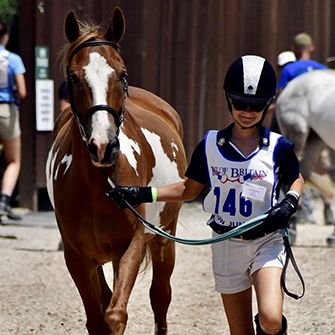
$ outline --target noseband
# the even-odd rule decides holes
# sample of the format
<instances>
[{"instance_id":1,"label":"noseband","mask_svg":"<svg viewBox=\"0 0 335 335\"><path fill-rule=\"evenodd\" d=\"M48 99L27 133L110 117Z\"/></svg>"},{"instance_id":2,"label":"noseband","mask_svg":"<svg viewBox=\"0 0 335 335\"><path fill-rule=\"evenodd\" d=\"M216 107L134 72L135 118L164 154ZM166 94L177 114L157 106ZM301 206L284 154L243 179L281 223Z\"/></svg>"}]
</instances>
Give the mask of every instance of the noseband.
<instances>
[{"instance_id":1,"label":"noseband","mask_svg":"<svg viewBox=\"0 0 335 335\"><path fill-rule=\"evenodd\" d=\"M119 50L119 45L113 42L105 40L89 40L76 47L71 53L69 57L68 63L66 69L67 81L67 85L69 97L69 101L73 112L76 117L78 122L81 135L84 142L88 141L84 128L83 124L86 118L91 117L99 110L104 110L113 116L118 132L123 120L124 116L125 107L123 102L121 109L117 113L111 106L103 104L95 105L88 109L84 120L79 113L74 101L73 90L73 80L70 75L70 63L75 54L80 50L84 48L97 46L104 45L110 46L117 51ZM123 88L124 93L129 97L128 90L128 84L127 77L123 76L120 80Z\"/></svg>"}]
</instances>

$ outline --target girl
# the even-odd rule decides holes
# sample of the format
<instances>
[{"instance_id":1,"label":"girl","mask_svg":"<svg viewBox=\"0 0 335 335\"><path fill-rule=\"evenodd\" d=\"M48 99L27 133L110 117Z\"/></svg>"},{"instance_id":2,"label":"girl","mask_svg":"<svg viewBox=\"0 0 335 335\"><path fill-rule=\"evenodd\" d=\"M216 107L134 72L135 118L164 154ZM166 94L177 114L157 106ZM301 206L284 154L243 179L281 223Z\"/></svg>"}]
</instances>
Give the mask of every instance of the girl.
<instances>
[{"instance_id":1,"label":"girl","mask_svg":"<svg viewBox=\"0 0 335 335\"><path fill-rule=\"evenodd\" d=\"M213 230L214 236L228 231L250 219L267 212L268 216L261 225L240 236L212 245L213 270L216 290L220 293L230 329L231 335L248 335L255 334L252 319L252 285L254 286L258 307L258 313L255 318L256 334L286 334L287 322L282 314L283 306L283 295L280 279L286 255L280 230L288 226L290 217L294 214L303 188L303 179L299 172L299 164L291 143L282 136L263 127L262 123L266 112L276 92L276 78L274 70L268 61L259 56L247 55L236 60L227 71L224 82L227 103L234 122L224 130L210 130L195 149L185 175L185 181L158 187L120 186L113 189L108 193L121 207L125 207L124 199L135 207L144 202L192 200L196 198L206 185L210 184L210 190L204 200L204 210L212 213L208 224ZM284 199L279 201L281 185L288 185L288 191Z\"/></svg>"}]
</instances>

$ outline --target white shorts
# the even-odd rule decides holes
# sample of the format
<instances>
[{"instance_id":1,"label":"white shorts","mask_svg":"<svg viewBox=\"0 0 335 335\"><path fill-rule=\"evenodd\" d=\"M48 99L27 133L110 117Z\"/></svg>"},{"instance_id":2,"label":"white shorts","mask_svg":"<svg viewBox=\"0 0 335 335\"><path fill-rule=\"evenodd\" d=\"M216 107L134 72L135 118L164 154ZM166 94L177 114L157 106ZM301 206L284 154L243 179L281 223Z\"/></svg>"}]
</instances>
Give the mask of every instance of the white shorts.
<instances>
[{"instance_id":1,"label":"white shorts","mask_svg":"<svg viewBox=\"0 0 335 335\"><path fill-rule=\"evenodd\" d=\"M217 243L211 244L212 254L212 263L215 282L215 290L224 294L232 294L241 292L251 287L252 283L251 277L254 272L262 268L271 267L283 268L285 262L286 256L282 235L278 231L254 240L245 240L237 238L230 239ZM219 236L214 231L212 236Z\"/></svg>"}]
</instances>

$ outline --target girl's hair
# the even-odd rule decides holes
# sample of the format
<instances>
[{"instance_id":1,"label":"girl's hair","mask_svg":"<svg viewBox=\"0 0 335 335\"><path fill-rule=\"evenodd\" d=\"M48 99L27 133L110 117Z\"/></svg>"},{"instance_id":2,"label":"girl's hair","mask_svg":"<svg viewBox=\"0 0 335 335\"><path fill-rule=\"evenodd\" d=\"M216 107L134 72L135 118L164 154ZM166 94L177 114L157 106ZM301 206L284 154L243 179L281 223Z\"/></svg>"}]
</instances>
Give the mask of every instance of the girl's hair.
<instances>
[{"instance_id":1,"label":"girl's hair","mask_svg":"<svg viewBox=\"0 0 335 335\"><path fill-rule=\"evenodd\" d=\"M8 33L8 29L6 23L0 19L0 39L6 34Z\"/></svg>"}]
</instances>

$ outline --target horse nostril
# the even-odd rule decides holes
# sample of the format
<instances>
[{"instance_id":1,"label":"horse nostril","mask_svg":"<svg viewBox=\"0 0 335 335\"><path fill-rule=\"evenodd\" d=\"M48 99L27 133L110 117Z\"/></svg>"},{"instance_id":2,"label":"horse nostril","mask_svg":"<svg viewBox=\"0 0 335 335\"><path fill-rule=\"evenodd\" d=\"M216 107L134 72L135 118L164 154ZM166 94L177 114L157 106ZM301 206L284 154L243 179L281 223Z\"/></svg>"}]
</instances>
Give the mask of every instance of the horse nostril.
<instances>
[{"instance_id":1,"label":"horse nostril","mask_svg":"<svg viewBox=\"0 0 335 335\"><path fill-rule=\"evenodd\" d=\"M88 150L92 156L97 157L98 155L98 148L93 141L90 141L87 145Z\"/></svg>"},{"instance_id":2,"label":"horse nostril","mask_svg":"<svg viewBox=\"0 0 335 335\"><path fill-rule=\"evenodd\" d=\"M87 144L87 148L91 156L94 160L99 162L102 163L110 163L114 161L119 151L119 147L120 147L119 141L117 137L115 137L111 139L110 138L109 142L102 144L99 145L95 140L96 139L91 139Z\"/></svg>"},{"instance_id":3,"label":"horse nostril","mask_svg":"<svg viewBox=\"0 0 335 335\"><path fill-rule=\"evenodd\" d=\"M105 152L105 156L106 158L110 157L119 151L119 141L117 137L114 138L114 139L107 144Z\"/></svg>"}]
</instances>

